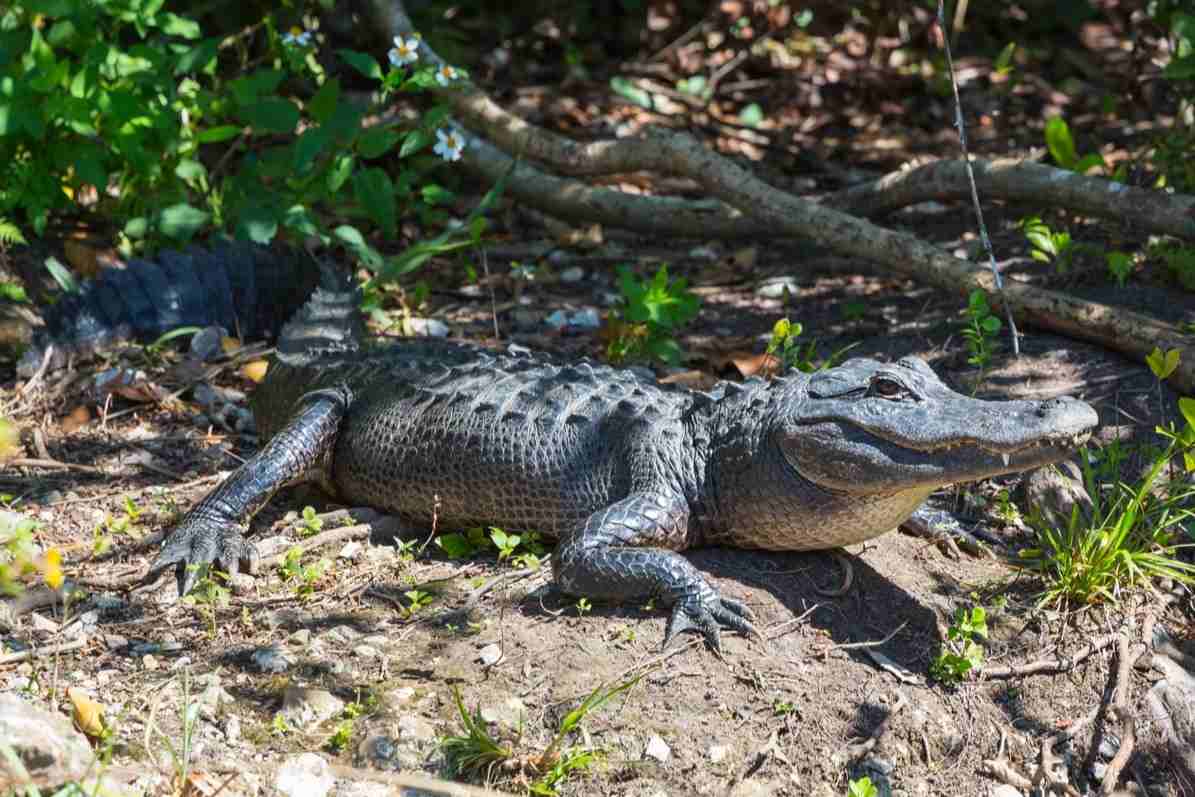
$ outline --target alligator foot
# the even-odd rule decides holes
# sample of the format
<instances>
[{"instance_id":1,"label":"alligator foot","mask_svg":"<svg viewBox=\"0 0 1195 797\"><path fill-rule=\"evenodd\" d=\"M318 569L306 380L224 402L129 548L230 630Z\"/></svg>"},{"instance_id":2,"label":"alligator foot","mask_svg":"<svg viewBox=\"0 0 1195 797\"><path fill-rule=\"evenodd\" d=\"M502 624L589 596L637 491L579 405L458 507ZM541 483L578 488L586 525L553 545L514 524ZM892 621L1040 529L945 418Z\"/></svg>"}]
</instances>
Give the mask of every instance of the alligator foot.
<instances>
[{"instance_id":1,"label":"alligator foot","mask_svg":"<svg viewBox=\"0 0 1195 797\"><path fill-rule=\"evenodd\" d=\"M667 647L681 631L695 631L702 634L707 645L716 653L722 653L720 630L722 626L749 636L761 637L753 624L754 614L746 605L738 601L720 596L715 590L703 582L695 589L675 603L667 626L663 646Z\"/></svg>"},{"instance_id":2,"label":"alligator foot","mask_svg":"<svg viewBox=\"0 0 1195 797\"><path fill-rule=\"evenodd\" d=\"M259 555L255 546L244 538L243 530L234 524L218 520L209 516L189 515L169 534L142 583L152 583L168 568L174 567L179 597L186 595L214 567L234 578L241 570L242 566L250 573L256 572Z\"/></svg>"},{"instance_id":3,"label":"alligator foot","mask_svg":"<svg viewBox=\"0 0 1195 797\"><path fill-rule=\"evenodd\" d=\"M1000 540L978 529L969 532L956 517L949 512L924 505L914 512L900 527L903 532L932 541L957 558L961 558L960 548L973 556L993 556L989 544L1001 545Z\"/></svg>"}]
</instances>

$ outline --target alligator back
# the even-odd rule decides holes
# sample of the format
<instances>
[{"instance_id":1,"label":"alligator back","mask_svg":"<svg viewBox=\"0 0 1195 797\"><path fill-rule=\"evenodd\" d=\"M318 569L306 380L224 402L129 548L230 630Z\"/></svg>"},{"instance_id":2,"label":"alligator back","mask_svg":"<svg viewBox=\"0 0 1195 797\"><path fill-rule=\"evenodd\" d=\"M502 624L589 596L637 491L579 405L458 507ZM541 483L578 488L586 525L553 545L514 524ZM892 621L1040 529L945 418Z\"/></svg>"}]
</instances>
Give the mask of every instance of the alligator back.
<instances>
[{"instance_id":1,"label":"alligator back","mask_svg":"<svg viewBox=\"0 0 1195 797\"><path fill-rule=\"evenodd\" d=\"M122 340L149 340L178 327L219 325L245 340L273 336L310 294L320 279L320 265L304 253L243 243L219 242L207 248L192 247L183 252L162 251L151 261L133 259L125 269L106 269L98 278L83 283L78 292L67 294L44 312L45 327L37 335L18 368L25 375L39 366L49 345L54 344L51 366L63 364L68 356L88 353Z\"/></svg>"}]
</instances>

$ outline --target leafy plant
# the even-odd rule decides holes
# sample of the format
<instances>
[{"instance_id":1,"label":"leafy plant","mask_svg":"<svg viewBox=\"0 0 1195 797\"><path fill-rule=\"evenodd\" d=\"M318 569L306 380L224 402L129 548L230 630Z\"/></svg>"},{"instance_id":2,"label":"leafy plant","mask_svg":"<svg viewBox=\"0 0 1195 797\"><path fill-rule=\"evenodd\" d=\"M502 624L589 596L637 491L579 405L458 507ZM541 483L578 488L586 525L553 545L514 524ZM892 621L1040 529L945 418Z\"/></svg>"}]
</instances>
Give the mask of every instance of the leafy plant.
<instances>
[{"instance_id":1,"label":"leafy plant","mask_svg":"<svg viewBox=\"0 0 1195 797\"><path fill-rule=\"evenodd\" d=\"M879 792L868 776L849 781L847 797L878 797Z\"/></svg>"},{"instance_id":2,"label":"leafy plant","mask_svg":"<svg viewBox=\"0 0 1195 797\"><path fill-rule=\"evenodd\" d=\"M1053 263L1058 273L1067 273L1075 253L1075 245L1069 233L1063 230L1054 231L1037 216L1022 219L1021 227L1031 246L1031 257L1035 260L1048 264Z\"/></svg>"},{"instance_id":3,"label":"leafy plant","mask_svg":"<svg viewBox=\"0 0 1195 797\"><path fill-rule=\"evenodd\" d=\"M614 362L652 357L670 364L678 364L682 357L682 352L674 336L677 330L695 318L699 310L700 299L688 290L686 278L669 279L667 265L661 265L650 282L639 280L628 266L619 267L619 284L623 301L608 324L610 340L606 355Z\"/></svg>"},{"instance_id":4,"label":"leafy plant","mask_svg":"<svg viewBox=\"0 0 1195 797\"><path fill-rule=\"evenodd\" d=\"M932 678L946 684L954 684L963 681L971 671L977 670L982 666L984 658L983 649L976 639L985 639L989 636L984 607L976 606L969 612L961 608L957 610L955 620L948 628L946 641L938 655L930 666L930 674Z\"/></svg>"},{"instance_id":5,"label":"leafy plant","mask_svg":"<svg viewBox=\"0 0 1195 797\"><path fill-rule=\"evenodd\" d=\"M847 352L859 344L853 343L839 349L820 362L815 359L817 342L815 338L802 347L797 340L803 333L803 326L797 322L790 322L786 317L775 322L766 350L767 354L779 358L781 372L793 369L806 373L831 368L840 363Z\"/></svg>"},{"instance_id":6,"label":"leafy plant","mask_svg":"<svg viewBox=\"0 0 1195 797\"><path fill-rule=\"evenodd\" d=\"M1108 272L1119 287L1123 288L1135 267L1134 259L1130 255L1119 251L1112 251L1105 254Z\"/></svg>"},{"instance_id":7,"label":"leafy plant","mask_svg":"<svg viewBox=\"0 0 1195 797\"><path fill-rule=\"evenodd\" d=\"M305 506L302 511L302 520L300 528L300 537L309 537L319 533L323 528L323 519L319 517L314 508L310 506Z\"/></svg>"},{"instance_id":8,"label":"leafy plant","mask_svg":"<svg viewBox=\"0 0 1195 797\"><path fill-rule=\"evenodd\" d=\"M407 617L411 617L417 613L423 608L431 604L433 597L430 593L424 592L416 589L404 592L404 596L408 599L409 603L405 609Z\"/></svg>"},{"instance_id":9,"label":"leafy plant","mask_svg":"<svg viewBox=\"0 0 1195 797\"><path fill-rule=\"evenodd\" d=\"M1061 168L1080 174L1084 174L1092 168L1106 166L1105 161L1100 153L1090 153L1079 157L1077 152L1073 137L1065 120L1060 117L1052 117L1047 123L1045 129L1045 136L1047 147L1056 164Z\"/></svg>"},{"instance_id":10,"label":"leafy plant","mask_svg":"<svg viewBox=\"0 0 1195 797\"><path fill-rule=\"evenodd\" d=\"M1167 244L1162 244L1151 247L1150 254L1161 258L1166 270L1172 279L1189 292L1195 292L1195 247Z\"/></svg>"},{"instance_id":11,"label":"leafy plant","mask_svg":"<svg viewBox=\"0 0 1195 797\"><path fill-rule=\"evenodd\" d=\"M295 594L302 599L310 598L314 593L316 583L326 574L331 567L331 562L327 559L322 559L307 565L302 564L303 549L297 545L288 550L280 567L280 574L284 581L295 581Z\"/></svg>"},{"instance_id":12,"label":"leafy plant","mask_svg":"<svg viewBox=\"0 0 1195 797\"><path fill-rule=\"evenodd\" d=\"M582 597L577 600L575 606L578 614L581 618L592 610L592 603L586 597Z\"/></svg>"},{"instance_id":13,"label":"leafy plant","mask_svg":"<svg viewBox=\"0 0 1195 797\"><path fill-rule=\"evenodd\" d=\"M346 90L322 63L319 37L310 32L279 33L274 15L226 39L206 36L197 21L165 9L164 0L125 0L109 3L64 0L52 3L13 3L0 9L0 206L0 239L19 241L23 224L41 236L53 212L91 212L122 221L125 250L163 240L181 242L212 226L263 243L282 231L346 244L385 282L415 269L432 255L475 244L486 222L478 216L393 258L384 258L365 241L365 224L395 238L398 218L412 216L432 225L447 219L440 207L452 199L452 192L430 178L439 162L459 160L466 141L447 125L447 106L435 103L415 122L389 121L366 128L364 120L380 116L393 93L416 93L461 79L460 71L419 61L418 38L396 43L386 70L369 54L339 49L335 57L377 87L369 102ZM238 72L222 54L230 43L253 55ZM326 221L347 214L349 224Z\"/></svg>"},{"instance_id":14,"label":"leafy plant","mask_svg":"<svg viewBox=\"0 0 1195 797\"><path fill-rule=\"evenodd\" d=\"M1028 519L1036 534L1037 546L1020 552L1020 563L1037 573L1045 583L1040 604L1090 604L1098 602L1115 603L1126 590L1143 585L1156 578L1167 578L1186 584L1195 583L1195 565L1177 559L1185 526L1195 518L1195 513L1186 507L1195 496L1195 487L1178 478L1163 482L1162 475L1172 458L1182 456L1186 469L1195 470L1195 457L1190 454L1195 441L1195 399L1182 399L1179 404L1186 423L1182 430L1158 427L1158 432L1171 440L1166 449L1156 458L1148 472L1133 486L1120 481L1111 484L1098 481L1090 450L1079 451L1085 487L1092 500L1090 519L1083 516L1076 505L1065 529L1056 528L1036 517Z\"/></svg>"},{"instance_id":15,"label":"leafy plant","mask_svg":"<svg viewBox=\"0 0 1195 797\"><path fill-rule=\"evenodd\" d=\"M1002 328L1002 321L993 314L985 292L977 288L969 294L967 308L965 312L967 322L961 333L965 340L970 354L967 362L984 372L989 367L993 354L993 341Z\"/></svg>"},{"instance_id":16,"label":"leafy plant","mask_svg":"<svg viewBox=\"0 0 1195 797\"><path fill-rule=\"evenodd\" d=\"M501 743L490 731L478 707L472 713L466 709L458 688L453 684L453 696L463 729L462 733L444 738L439 745L455 775L492 780L500 772L529 782L526 787L531 794L550 796L557 794L557 787L571 774L588 768L597 758L598 753L586 747L564 745L569 736L577 731L586 716L603 706L615 697L628 691L637 684L641 675L613 687L598 686L575 708L562 718L550 743L542 752L520 754L517 747L522 738L521 726L510 744Z\"/></svg>"}]
</instances>

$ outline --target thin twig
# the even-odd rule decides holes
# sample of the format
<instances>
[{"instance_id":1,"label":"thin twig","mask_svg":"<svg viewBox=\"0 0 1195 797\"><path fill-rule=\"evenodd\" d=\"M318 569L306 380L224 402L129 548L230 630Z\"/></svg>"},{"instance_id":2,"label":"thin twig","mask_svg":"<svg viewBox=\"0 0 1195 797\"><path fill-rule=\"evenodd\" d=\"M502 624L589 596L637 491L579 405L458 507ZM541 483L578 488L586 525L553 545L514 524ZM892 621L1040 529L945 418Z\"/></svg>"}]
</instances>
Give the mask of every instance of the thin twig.
<instances>
[{"instance_id":1,"label":"thin twig","mask_svg":"<svg viewBox=\"0 0 1195 797\"><path fill-rule=\"evenodd\" d=\"M78 637L70 641L8 654L0 655L0 665L4 665L22 662L36 658L72 651L84 647L89 640L85 637Z\"/></svg>"},{"instance_id":2,"label":"thin twig","mask_svg":"<svg viewBox=\"0 0 1195 797\"><path fill-rule=\"evenodd\" d=\"M967 173L981 241L988 258L990 270L993 274L994 284L1004 310L1010 333L1014 357L1020 355L1018 333L1009 303L1005 300L1003 280L995 260L993 249L984 220L967 143L965 124L945 19L944 0L938 0L937 14L938 24L952 87L955 106L955 125L958 133L963 162Z\"/></svg>"}]
</instances>

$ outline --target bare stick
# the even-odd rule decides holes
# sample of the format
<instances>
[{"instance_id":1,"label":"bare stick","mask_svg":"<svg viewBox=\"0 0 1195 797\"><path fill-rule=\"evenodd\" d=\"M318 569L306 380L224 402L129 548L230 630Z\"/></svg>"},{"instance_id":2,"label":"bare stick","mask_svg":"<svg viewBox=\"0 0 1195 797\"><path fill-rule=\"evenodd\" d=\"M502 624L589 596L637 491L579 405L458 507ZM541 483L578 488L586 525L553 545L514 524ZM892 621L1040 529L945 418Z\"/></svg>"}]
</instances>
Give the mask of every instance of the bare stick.
<instances>
[{"instance_id":1,"label":"bare stick","mask_svg":"<svg viewBox=\"0 0 1195 797\"><path fill-rule=\"evenodd\" d=\"M1135 722L1128 705L1131 665L1136 656L1131 655L1128 637L1122 633L1118 640L1115 698L1109 716L1121 723L1120 747L1109 763L1100 788L1100 795L1111 795L1115 789L1121 773L1131 757L1135 746Z\"/></svg>"},{"instance_id":2,"label":"bare stick","mask_svg":"<svg viewBox=\"0 0 1195 797\"><path fill-rule=\"evenodd\" d=\"M1009 328L1014 356L1020 356L1018 334L1010 305L1005 299L1003 281L995 260L993 250L984 220L967 145L966 129L948 35L947 36L944 9L944 0L938 0L937 14L938 24L951 82L955 106L955 125L958 133L960 146L971 191L971 196L982 244L987 255L996 290L1004 307L1006 318ZM961 23L961 17L956 16L956 26ZM959 7L965 15L965 3Z\"/></svg>"},{"instance_id":3,"label":"bare stick","mask_svg":"<svg viewBox=\"0 0 1195 797\"><path fill-rule=\"evenodd\" d=\"M1110 634L1094 640L1069 656L1040 660L1023 665L985 668L981 671L981 679L999 679L1019 677L1041 674L1056 674L1069 671L1095 653L1116 644L1120 634Z\"/></svg>"},{"instance_id":4,"label":"bare stick","mask_svg":"<svg viewBox=\"0 0 1195 797\"><path fill-rule=\"evenodd\" d=\"M84 637L78 637L68 642L7 654L0 655L0 665L5 665L76 650L85 646L89 640Z\"/></svg>"}]
</instances>

